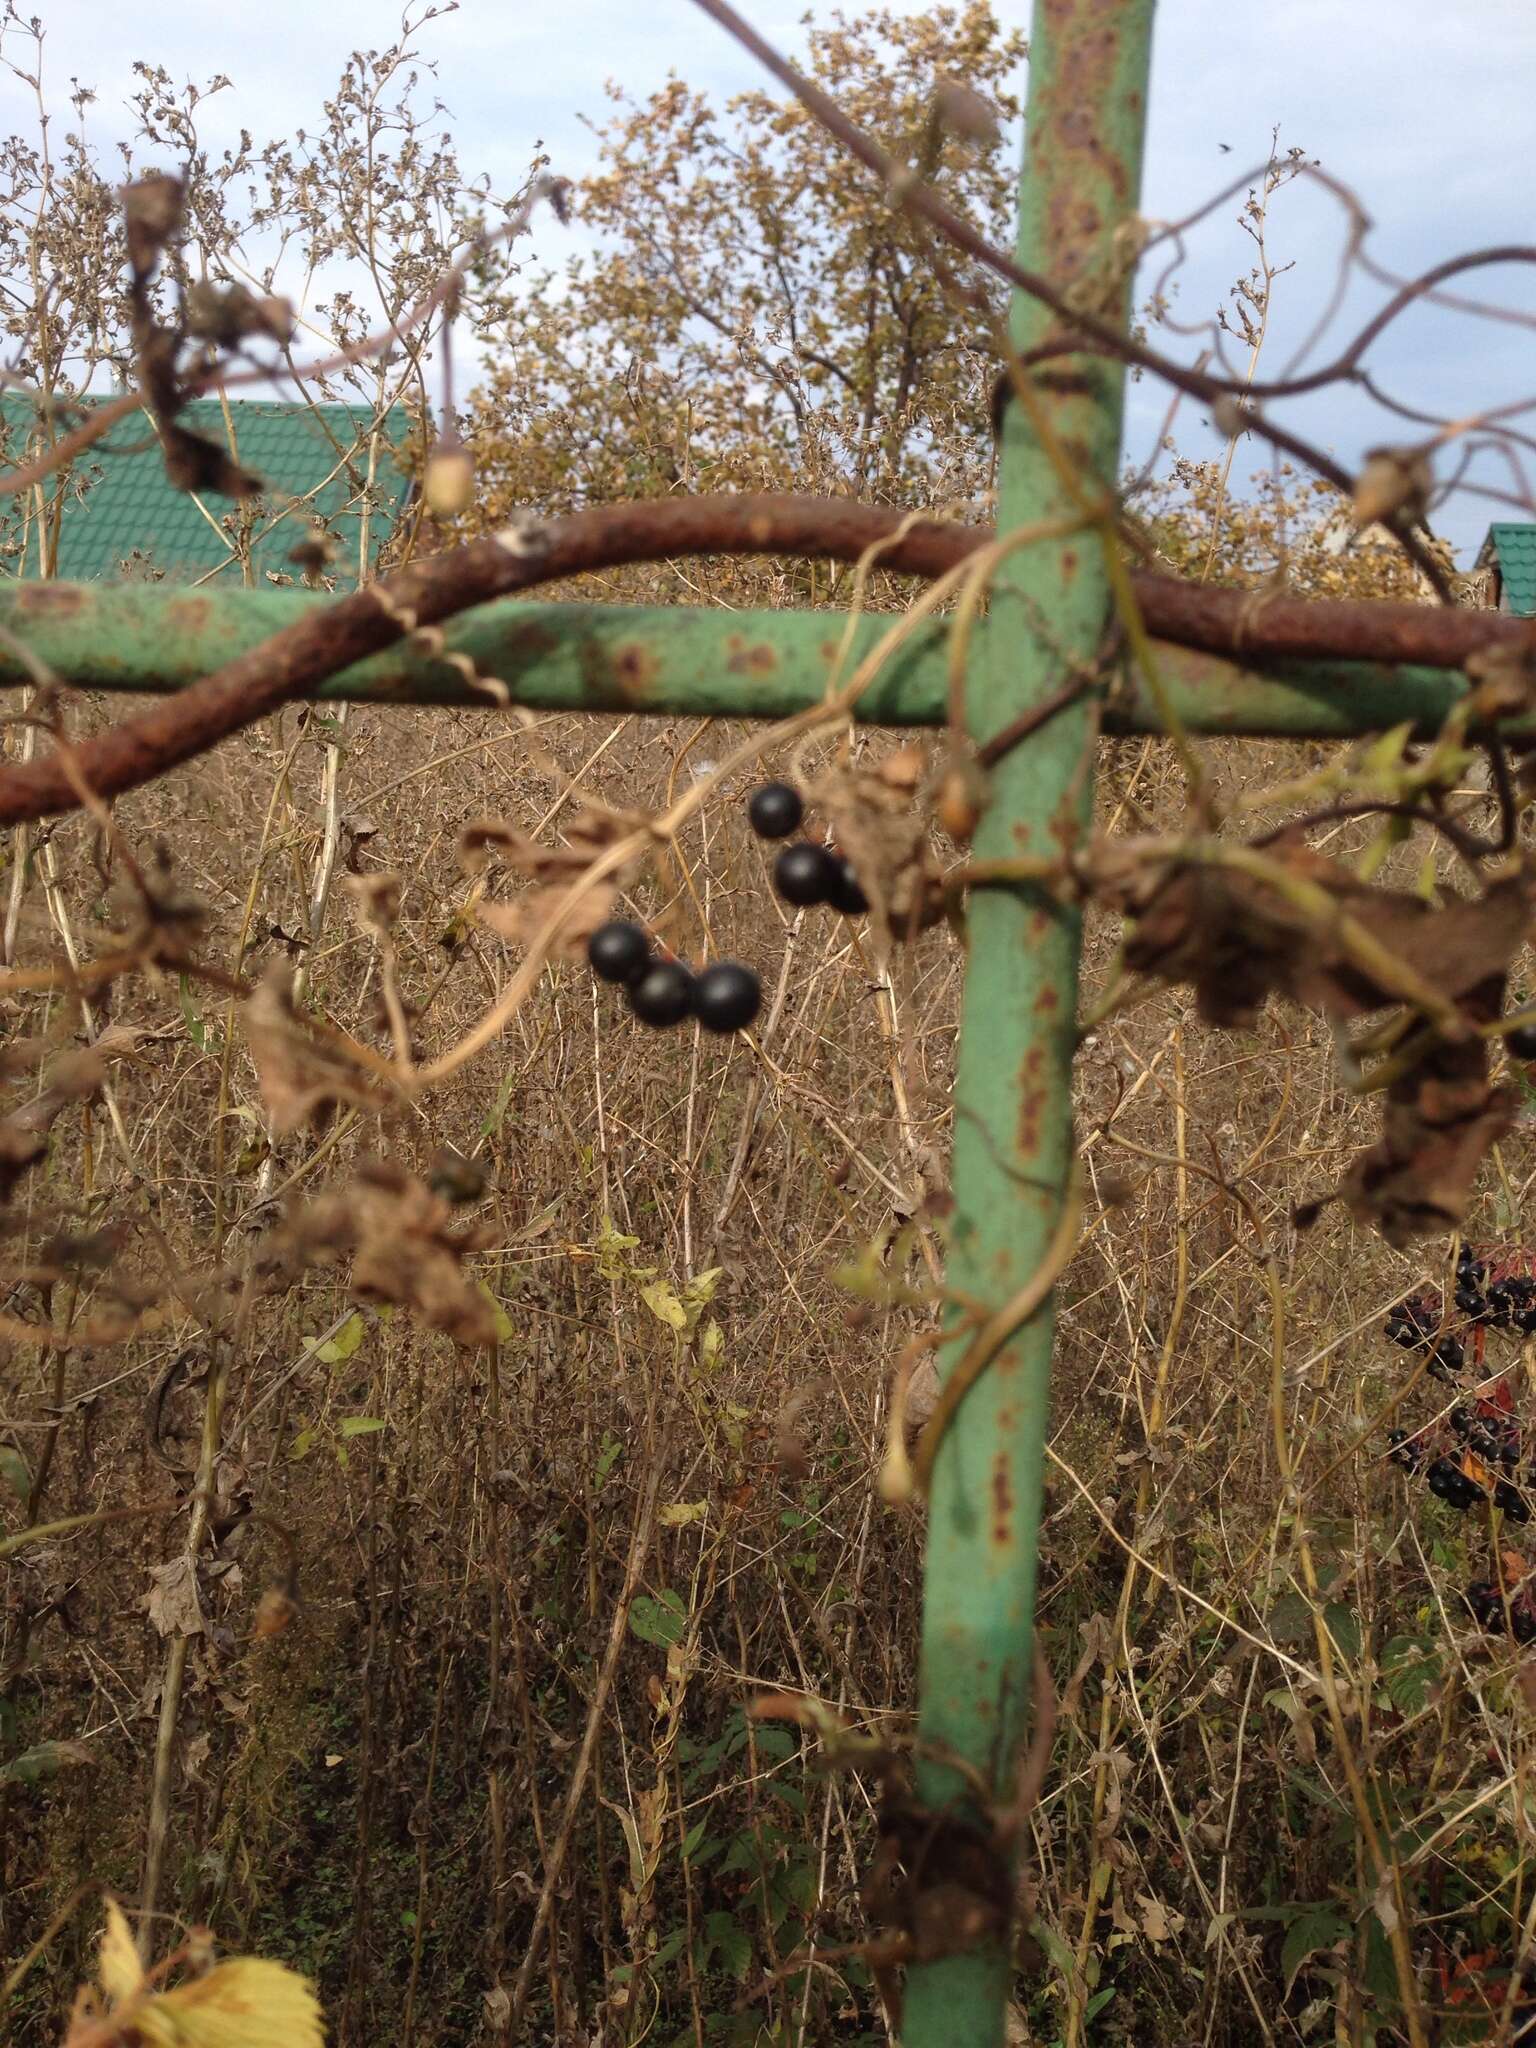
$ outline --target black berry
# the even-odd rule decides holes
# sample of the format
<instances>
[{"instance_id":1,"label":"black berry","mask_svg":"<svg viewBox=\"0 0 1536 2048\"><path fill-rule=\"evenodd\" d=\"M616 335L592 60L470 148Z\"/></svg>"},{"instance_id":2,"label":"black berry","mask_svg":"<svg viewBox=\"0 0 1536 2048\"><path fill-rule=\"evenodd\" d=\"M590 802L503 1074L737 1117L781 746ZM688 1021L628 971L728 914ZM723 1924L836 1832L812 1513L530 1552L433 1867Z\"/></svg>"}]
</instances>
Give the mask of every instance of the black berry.
<instances>
[{"instance_id":1,"label":"black berry","mask_svg":"<svg viewBox=\"0 0 1536 2048\"><path fill-rule=\"evenodd\" d=\"M1451 1459L1442 1456L1434 1460L1428 1469L1427 1482L1430 1490L1452 1507L1464 1511L1487 1496Z\"/></svg>"},{"instance_id":2,"label":"black berry","mask_svg":"<svg viewBox=\"0 0 1536 2048\"><path fill-rule=\"evenodd\" d=\"M1476 1621L1485 1629L1503 1631L1506 1619L1504 1601L1497 1586L1489 1582L1475 1582L1467 1587L1464 1597L1466 1604Z\"/></svg>"},{"instance_id":3,"label":"black berry","mask_svg":"<svg viewBox=\"0 0 1536 2048\"><path fill-rule=\"evenodd\" d=\"M744 1029L753 1022L761 1005L761 987L758 975L748 967L732 961L721 961L704 968L697 981L696 1014L703 1029L723 1035Z\"/></svg>"},{"instance_id":4,"label":"black berry","mask_svg":"<svg viewBox=\"0 0 1536 2048\"><path fill-rule=\"evenodd\" d=\"M1493 1502L1511 1521L1523 1524L1530 1521L1532 1512L1530 1503L1523 1491L1502 1478L1495 1482L1492 1496Z\"/></svg>"},{"instance_id":5,"label":"black berry","mask_svg":"<svg viewBox=\"0 0 1536 2048\"><path fill-rule=\"evenodd\" d=\"M799 842L783 850L776 859L773 871L774 887L784 900L798 907L809 907L830 901L840 881L839 861L824 847L808 842Z\"/></svg>"},{"instance_id":6,"label":"black berry","mask_svg":"<svg viewBox=\"0 0 1536 2048\"><path fill-rule=\"evenodd\" d=\"M588 960L595 974L604 981L622 984L635 981L644 973L651 960L651 949L648 935L638 924L624 920L611 920L600 926L588 940Z\"/></svg>"},{"instance_id":7,"label":"black berry","mask_svg":"<svg viewBox=\"0 0 1536 2048\"><path fill-rule=\"evenodd\" d=\"M845 916L856 917L866 914L870 907L867 896L859 883L852 865L845 856L834 856L837 869L836 884L827 899L833 909Z\"/></svg>"},{"instance_id":8,"label":"black berry","mask_svg":"<svg viewBox=\"0 0 1536 2048\"><path fill-rule=\"evenodd\" d=\"M637 1018L656 1029L668 1028L681 1022L693 1012L697 993L697 981L687 968L674 961L657 961L626 990L629 1006Z\"/></svg>"},{"instance_id":9,"label":"black berry","mask_svg":"<svg viewBox=\"0 0 1536 2048\"><path fill-rule=\"evenodd\" d=\"M1511 1056L1523 1060L1536 1060L1536 1023L1514 1027L1506 1036L1506 1042Z\"/></svg>"},{"instance_id":10,"label":"black berry","mask_svg":"<svg viewBox=\"0 0 1536 2048\"><path fill-rule=\"evenodd\" d=\"M799 792L790 784L780 781L771 781L758 787L749 798L747 808L750 827L759 837L770 840L784 838L797 830L804 816L804 804Z\"/></svg>"}]
</instances>

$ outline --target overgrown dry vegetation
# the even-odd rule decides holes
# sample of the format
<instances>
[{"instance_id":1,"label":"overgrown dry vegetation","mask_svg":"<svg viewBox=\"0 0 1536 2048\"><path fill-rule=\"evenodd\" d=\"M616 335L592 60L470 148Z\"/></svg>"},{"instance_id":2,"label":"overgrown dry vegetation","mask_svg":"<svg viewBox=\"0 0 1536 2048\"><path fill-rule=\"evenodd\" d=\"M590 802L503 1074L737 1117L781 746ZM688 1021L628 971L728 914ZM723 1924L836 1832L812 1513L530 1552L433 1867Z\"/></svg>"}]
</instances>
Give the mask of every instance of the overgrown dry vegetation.
<instances>
[{"instance_id":1,"label":"overgrown dry vegetation","mask_svg":"<svg viewBox=\"0 0 1536 2048\"><path fill-rule=\"evenodd\" d=\"M760 769L743 759L631 883L623 901L679 952L755 962L768 998L751 1041L643 1031L577 960L554 958L490 1045L415 1100L386 1079L448 1063L525 959L486 908L518 896L511 866L466 867L460 840L487 818L554 849L591 804L652 817L735 758L746 732L715 725L292 707L117 803L17 835L6 957L4 1020L6 1226L0 1485L6 1581L0 1653L0 1945L10 2038L52 2040L95 1963L102 1887L314 1978L334 2042L884 2042L888 2017L869 1947L878 1772L840 1767L830 1716L895 1755L911 1736L922 1516L879 1501L892 1363L939 1315L961 936L945 923L883 957L863 926L778 905L740 806ZM1384 1459L1388 1424L1424 1422L1452 1398L1380 1336L1387 1306L1448 1272L1457 1190L1429 1240L1399 1252L1335 1205L1303 1234L1296 1208L1343 1184L1381 1114L1348 1084L1342 1000L1277 967L1268 982L1302 996L1210 1030L1142 897L1140 1000L1114 1003L1121 918L1091 913L1078 1115L1087 1191L1083 1245L1063 1287L1038 1639L1059 1702L1048 1770L1027 1826L1016 2038L1050 2043L1406 2039L1388 1933L1401 1906L1435 2040L1511 2038L1505 1981L1535 1922L1526 1802L1533 1687L1519 1648L1466 1618L1467 1582L1529 1569L1510 1524L1449 1512ZM492 365L464 420L484 486L463 524L674 487L847 489L910 504L976 499L990 476L990 345L954 346L971 315L932 283L902 216L833 207L833 147L761 95L713 124L681 84L620 118L608 167L585 198L612 239L569 291L488 279L467 313ZM1307 594L1418 594L1397 554L1327 545L1339 502L1289 475L1235 503L1224 470L1189 470L1138 516L1180 571L1253 587L1276 570ZM383 100L406 65L394 52L339 97L325 188L274 147L272 208L308 257L363 138L406 132L380 318L394 320L437 280L456 237L427 201L459 181ZM961 74L1003 114L1016 49L974 8L841 26L815 44L826 82L893 146L920 133L936 77ZM581 593L713 605L848 603L846 569L714 562L615 571ZM58 391L120 344L58 322L119 289L78 272L94 199L41 261L62 277L19 372ZM1459 899L1454 852L1396 820L1336 818L1312 846L1442 908ZM1178 751L1164 741L1102 742L1101 860L1185 802ZM1294 814L1326 748L1202 747L1209 783L1249 834ZM1011 180L1007 139L938 125L925 173L1001 236ZM1464 1221L1472 1240L1520 1243L1536 1167L1519 1068L1519 1104ZM205 162L191 240L166 269L239 278L242 259ZM802 773L889 761L896 735L808 741ZM1397 790L1424 766L1399 734L1348 785ZM153 72L149 154L197 155ZM1456 751L1451 801L1489 830L1497 806ZM841 221L830 282L794 218ZM344 349L371 323L339 297L315 314ZM17 525L70 516L59 481L23 500ZM13 143L12 224L45 171ZM670 208L668 180L699 175L712 206ZM137 971L109 979L62 969L128 951ZM430 323L387 375L419 386ZM896 613L911 586L877 577L867 602ZM788 188L763 168L777 148L805 172ZM71 702L76 738L105 714Z\"/></svg>"}]
</instances>

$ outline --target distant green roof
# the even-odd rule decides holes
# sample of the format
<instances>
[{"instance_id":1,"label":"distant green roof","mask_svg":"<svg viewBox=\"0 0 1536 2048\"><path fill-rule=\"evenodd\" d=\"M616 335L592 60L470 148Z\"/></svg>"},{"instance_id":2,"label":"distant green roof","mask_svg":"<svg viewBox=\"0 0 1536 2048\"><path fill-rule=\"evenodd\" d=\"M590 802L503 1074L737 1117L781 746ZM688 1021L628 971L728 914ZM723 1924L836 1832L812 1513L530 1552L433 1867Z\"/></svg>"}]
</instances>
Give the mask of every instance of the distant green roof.
<instances>
[{"instance_id":1,"label":"distant green roof","mask_svg":"<svg viewBox=\"0 0 1536 2048\"><path fill-rule=\"evenodd\" d=\"M191 495L170 486L152 424L145 414L131 415L77 462L61 521L58 574L64 580L85 581L163 573L168 582L239 581L242 573L233 542L243 522L253 520L251 554L258 583L275 575L298 578L287 556L319 518L336 544L327 574L343 584L355 582L366 512L369 561L375 557L407 495L409 481L397 458L410 433L407 413L398 404L379 420L367 405L229 402L235 459L264 482L261 498L240 501L214 493ZM29 496L7 521L0 575L37 576L41 564L40 539ZM4 465L18 462L36 429L35 409L23 396L0 396ZM189 429L229 447L224 405L216 399L190 402L178 417Z\"/></svg>"},{"instance_id":2,"label":"distant green roof","mask_svg":"<svg viewBox=\"0 0 1536 2048\"><path fill-rule=\"evenodd\" d=\"M1495 567L1499 578L1503 607L1516 616L1536 617L1536 523L1492 523L1477 559L1477 568Z\"/></svg>"}]
</instances>

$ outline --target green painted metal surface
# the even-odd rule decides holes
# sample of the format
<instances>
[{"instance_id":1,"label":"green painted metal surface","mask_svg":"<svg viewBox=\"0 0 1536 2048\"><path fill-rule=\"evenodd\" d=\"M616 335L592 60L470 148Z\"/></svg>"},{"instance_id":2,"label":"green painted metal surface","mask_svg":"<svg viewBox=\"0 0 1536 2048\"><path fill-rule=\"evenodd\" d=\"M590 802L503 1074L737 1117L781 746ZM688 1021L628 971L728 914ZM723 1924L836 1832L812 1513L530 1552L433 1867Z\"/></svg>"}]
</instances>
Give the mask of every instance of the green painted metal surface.
<instances>
[{"instance_id":1,"label":"green painted metal surface","mask_svg":"<svg viewBox=\"0 0 1536 2048\"><path fill-rule=\"evenodd\" d=\"M1495 522L1490 527L1478 559L1480 567L1491 559L1498 573L1502 606L1517 617L1536 617L1536 522Z\"/></svg>"},{"instance_id":2,"label":"green painted metal surface","mask_svg":"<svg viewBox=\"0 0 1536 2048\"><path fill-rule=\"evenodd\" d=\"M162 452L147 415L131 414L71 467L59 533L57 576L82 581L159 573L180 584L214 577L221 584L244 580L234 537L249 528L254 577L295 574L286 556L318 517L336 544L334 572L339 588L355 586L366 509L370 563L405 501L410 481L395 452L405 448L410 425L403 407L395 406L378 422L368 406L338 403L307 405L232 400L207 399L190 402L179 417L191 430L227 449L266 486L261 498L242 502L209 492L197 499L167 483ZM0 399L0 467L12 467L47 443L29 401L9 393ZM30 493L3 513L8 537L23 547L7 564L11 576L39 576L43 538Z\"/></svg>"},{"instance_id":3,"label":"green painted metal surface","mask_svg":"<svg viewBox=\"0 0 1536 2048\"><path fill-rule=\"evenodd\" d=\"M541 710L608 712L643 710L665 716L784 717L821 699L844 620L839 613L749 612L506 601L465 613L444 628L447 651L469 655L478 673L501 680L514 703ZM74 586L0 582L0 625L21 639L64 681L97 690L159 693L185 686L284 627L325 599L301 591L224 589L195 593L137 584ZM1414 718L1428 737L1468 687L1462 672L1323 661L1275 663L1261 673L1199 651L1158 644L1159 668L1173 708L1191 732L1342 739ZM883 669L857 706L861 722L894 726L942 726L947 718L946 627L941 621L918 635ZM337 674L313 693L321 700L449 705L486 704L455 665L400 647ZM1114 686L1103 709L1105 730L1124 733L1162 730L1155 706L1134 676ZM853 662L868 654L894 622L874 616L861 623L853 643ZM1002 619L977 627L976 654L1002 631L1001 663L1012 660L1013 629ZM0 687L26 680L19 663L0 646Z\"/></svg>"},{"instance_id":4,"label":"green painted metal surface","mask_svg":"<svg viewBox=\"0 0 1536 2048\"><path fill-rule=\"evenodd\" d=\"M1031 1686L1033 1615L1053 1327L1050 1300L999 1352L962 1405L938 1455L930 1499L921 1655L918 1788L925 1805L987 1827L1014 1799ZM1072 1087L1080 914L1040 893L993 890L973 896L954 1101L951 1234L946 1280L956 1295L998 1313L1043 1266L1060 1225L1073 1163ZM1118 232L1138 203L1153 0L1035 0L1017 246L1018 261L1094 305L1126 316L1130 276ZM966 715L973 739L982 742L1096 656L1111 608L1105 559L1094 534L1081 532L1020 547L997 570L987 641L966 676ZM1000 466L999 535L1080 510L1083 496L1112 493L1119 461L1123 372L1102 358L1077 358L1036 383L1036 419L1015 398L1006 411ZM1096 746L1091 712L1074 705L1000 763L974 845L978 860L1047 854L1081 842L1090 826ZM1013 1972L1011 1910L963 1951L913 1962L907 1984L905 2048L1000 2048ZM1016 292L1010 330L1021 353L1043 340L1052 323L1045 309ZM944 1356L952 1367L973 1327L958 1320ZM1012 1857L1001 1851L1000 1898L1012 1907ZM1042 427L1058 439L1074 488L1051 460Z\"/></svg>"}]
</instances>

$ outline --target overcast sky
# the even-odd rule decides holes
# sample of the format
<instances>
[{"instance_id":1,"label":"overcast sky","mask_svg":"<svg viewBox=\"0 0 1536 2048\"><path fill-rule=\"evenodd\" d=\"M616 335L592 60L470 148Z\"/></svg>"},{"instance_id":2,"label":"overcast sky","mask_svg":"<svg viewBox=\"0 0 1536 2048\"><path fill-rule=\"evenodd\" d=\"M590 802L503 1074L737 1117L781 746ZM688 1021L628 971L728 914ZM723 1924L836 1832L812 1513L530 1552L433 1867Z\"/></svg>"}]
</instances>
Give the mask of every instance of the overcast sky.
<instances>
[{"instance_id":1,"label":"overcast sky","mask_svg":"<svg viewBox=\"0 0 1536 2048\"><path fill-rule=\"evenodd\" d=\"M1229 177L1266 157L1273 128L1357 192L1375 223L1370 247L1382 265L1408 275L1465 248L1536 240L1532 201L1536 132L1536 0L1282 0L1163 0L1158 13L1143 212L1175 219L1212 196ZM642 95L674 71L721 96L759 81L755 66L686 0L468 1L420 31L466 167L511 190L539 140L559 170L578 177L594 157L582 115L602 117L609 78ZM398 32L398 11L375 0L271 0L228 10L204 0L152 0L136 9L99 0L20 0L48 29L45 63L61 104L71 76L100 94L90 121L98 139L124 133L134 58L148 58L199 82L226 71L237 89L206 107L210 136L245 123L260 139L311 124L351 48L386 46ZM1402 322L1371 356L1384 388L1424 410L1459 413L1536 393L1536 331L1425 307ZM1333 289L1343 225L1337 207L1314 190L1291 187L1272 215L1272 253L1297 268L1281 281L1264 374L1276 374ZM1208 318L1251 252L1234 225L1236 199L1201 230L1177 300L1183 318ZM1354 393L1332 393L1285 407L1283 418L1351 463L1368 444L1401 434ZM1536 272L1508 265L1467 279L1465 289L1536 316ZM801 0L739 0L755 23L783 48L802 46ZM1520 515L1470 498L1445 510L1440 524L1461 545L1476 544L1489 518ZM1132 390L1127 452L1143 454L1162 417L1162 402L1145 386ZM28 125L25 89L0 77L5 131ZM1344 305L1340 333L1365 316L1381 294L1357 281ZM1195 454L1214 445L1191 414L1176 427L1180 445ZM549 222L540 231L539 254L559 260L563 232ZM1028 27L1024 0L998 0L1005 21ZM1507 472L1484 471L1488 480L1515 489Z\"/></svg>"}]
</instances>

